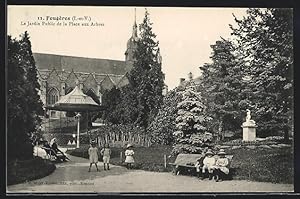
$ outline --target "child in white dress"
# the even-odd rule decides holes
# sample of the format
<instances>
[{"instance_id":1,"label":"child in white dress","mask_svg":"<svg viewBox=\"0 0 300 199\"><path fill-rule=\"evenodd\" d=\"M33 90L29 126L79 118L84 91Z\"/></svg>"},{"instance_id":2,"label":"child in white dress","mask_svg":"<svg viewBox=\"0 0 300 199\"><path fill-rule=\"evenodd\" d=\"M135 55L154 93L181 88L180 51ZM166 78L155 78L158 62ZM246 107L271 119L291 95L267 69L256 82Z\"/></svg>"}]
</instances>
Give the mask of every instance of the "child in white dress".
<instances>
[{"instance_id":1,"label":"child in white dress","mask_svg":"<svg viewBox=\"0 0 300 199\"><path fill-rule=\"evenodd\" d=\"M125 153L126 158L125 159L125 163L127 163L127 169L132 169L132 165L134 162L133 154L134 156L133 146L130 144L128 144Z\"/></svg>"},{"instance_id":2,"label":"child in white dress","mask_svg":"<svg viewBox=\"0 0 300 199\"><path fill-rule=\"evenodd\" d=\"M97 149L96 144L97 143L93 142L92 141L91 146L88 150L89 158L90 162L89 171L88 169L89 173L91 170L92 164L95 164L97 171L99 171L97 166L98 160L98 147Z\"/></svg>"},{"instance_id":3,"label":"child in white dress","mask_svg":"<svg viewBox=\"0 0 300 199\"><path fill-rule=\"evenodd\" d=\"M228 158L224 155L226 155L226 153L224 149L220 149L220 151L218 153L219 157L216 162L215 169L216 183L217 182L222 181L225 177L225 176L229 174L229 167L228 169L229 162Z\"/></svg>"},{"instance_id":4,"label":"child in white dress","mask_svg":"<svg viewBox=\"0 0 300 199\"><path fill-rule=\"evenodd\" d=\"M210 181L212 179L213 175L214 168L215 162L215 158L213 157L213 153L210 149L206 152L205 156L206 155L207 156L203 159L202 176L201 175L202 180L205 173L207 169L208 172L209 178Z\"/></svg>"}]
</instances>

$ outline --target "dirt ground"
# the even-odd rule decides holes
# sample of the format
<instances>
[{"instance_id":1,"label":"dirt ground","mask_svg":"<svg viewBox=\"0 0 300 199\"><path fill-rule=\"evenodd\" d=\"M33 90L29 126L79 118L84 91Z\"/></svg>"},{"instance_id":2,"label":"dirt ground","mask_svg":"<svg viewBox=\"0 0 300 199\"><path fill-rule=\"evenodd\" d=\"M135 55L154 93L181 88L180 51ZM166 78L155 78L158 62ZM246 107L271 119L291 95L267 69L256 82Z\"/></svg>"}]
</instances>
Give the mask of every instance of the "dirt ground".
<instances>
[{"instance_id":1,"label":"dirt ground","mask_svg":"<svg viewBox=\"0 0 300 199\"><path fill-rule=\"evenodd\" d=\"M152 193L163 192L171 192L175 193L186 192L292 192L294 188L293 184L278 184L258 182L254 182L237 180L218 182L206 180L201 181L194 177L180 175L176 176L169 173L164 173L135 170L127 170L126 168L117 166L111 165L111 170L105 171L103 169L103 164L99 163L100 172L96 172L94 165L92 171L88 173L88 160L78 157L70 156L71 161L69 162L56 164L57 169L50 175L41 179L20 184L8 186L7 189L7 193L26 193L30 192L42 193L59 192L63 193L80 192L93 193L97 192L106 193L146 192Z\"/></svg>"}]
</instances>

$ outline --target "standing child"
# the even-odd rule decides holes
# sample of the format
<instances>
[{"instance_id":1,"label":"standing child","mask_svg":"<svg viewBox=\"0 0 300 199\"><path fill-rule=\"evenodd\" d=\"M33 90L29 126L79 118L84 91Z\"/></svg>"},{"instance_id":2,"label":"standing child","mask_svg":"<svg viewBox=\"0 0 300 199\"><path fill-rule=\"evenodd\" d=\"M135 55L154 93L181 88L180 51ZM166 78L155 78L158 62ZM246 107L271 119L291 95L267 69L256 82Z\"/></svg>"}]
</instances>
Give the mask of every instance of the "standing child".
<instances>
[{"instance_id":1,"label":"standing child","mask_svg":"<svg viewBox=\"0 0 300 199\"><path fill-rule=\"evenodd\" d=\"M92 164L95 164L97 171L99 171L97 166L98 160L98 147L97 149L96 144L94 141L91 143L91 147L88 150L89 158L90 162L90 166L88 171L89 171L90 173L91 169Z\"/></svg>"},{"instance_id":2,"label":"standing child","mask_svg":"<svg viewBox=\"0 0 300 199\"><path fill-rule=\"evenodd\" d=\"M100 152L103 157L104 170L106 170L106 167L108 171L109 169L110 171L109 167L109 164L111 152L111 148L110 150L109 145L107 142L104 146L104 148L100 151L102 152ZM107 164L107 167L106 166Z\"/></svg>"},{"instance_id":3,"label":"standing child","mask_svg":"<svg viewBox=\"0 0 300 199\"><path fill-rule=\"evenodd\" d=\"M132 169L132 165L134 162L133 154L134 156L133 146L130 144L128 144L125 153L126 158L125 159L125 163L127 163L127 169Z\"/></svg>"}]
</instances>

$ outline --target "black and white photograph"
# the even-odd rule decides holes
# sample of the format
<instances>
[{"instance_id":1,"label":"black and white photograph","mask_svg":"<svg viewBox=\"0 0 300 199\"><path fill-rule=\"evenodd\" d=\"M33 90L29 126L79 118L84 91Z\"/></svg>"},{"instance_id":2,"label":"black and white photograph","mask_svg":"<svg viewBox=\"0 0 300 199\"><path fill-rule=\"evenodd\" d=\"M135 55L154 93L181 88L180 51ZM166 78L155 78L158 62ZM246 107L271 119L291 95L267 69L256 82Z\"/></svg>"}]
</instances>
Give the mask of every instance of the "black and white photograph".
<instances>
[{"instance_id":1,"label":"black and white photograph","mask_svg":"<svg viewBox=\"0 0 300 199\"><path fill-rule=\"evenodd\" d=\"M55 5L7 5L6 92L6 194L61 194L84 193L89 194L170 193L294 193L294 61L293 8L252 7L183 7Z\"/></svg>"}]
</instances>

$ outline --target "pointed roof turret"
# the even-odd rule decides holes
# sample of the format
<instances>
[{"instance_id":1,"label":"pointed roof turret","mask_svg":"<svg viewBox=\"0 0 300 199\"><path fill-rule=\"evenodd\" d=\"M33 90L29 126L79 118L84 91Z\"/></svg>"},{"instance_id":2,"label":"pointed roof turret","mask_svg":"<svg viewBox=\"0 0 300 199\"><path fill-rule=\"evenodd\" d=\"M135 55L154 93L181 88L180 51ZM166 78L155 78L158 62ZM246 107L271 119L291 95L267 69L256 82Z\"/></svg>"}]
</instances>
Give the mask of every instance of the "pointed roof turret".
<instances>
[{"instance_id":1,"label":"pointed roof turret","mask_svg":"<svg viewBox=\"0 0 300 199\"><path fill-rule=\"evenodd\" d=\"M136 41L138 37L137 35L137 31L136 16L136 8L135 8L134 23L133 27L132 38Z\"/></svg>"}]
</instances>

